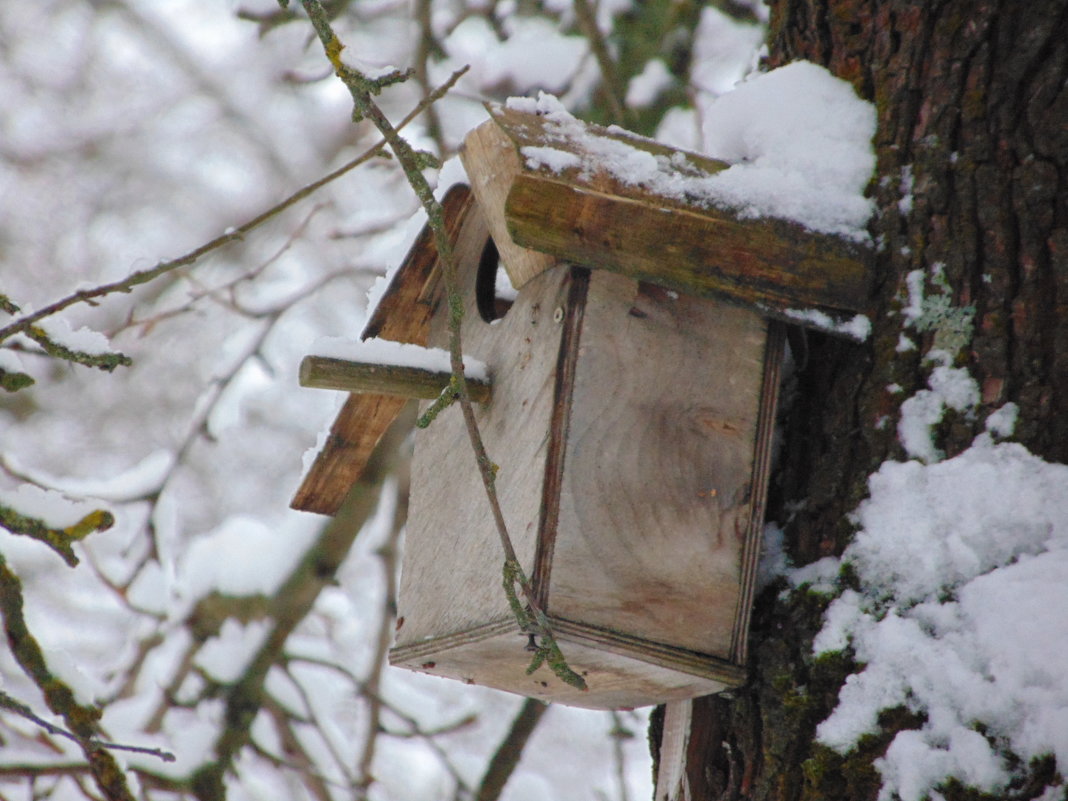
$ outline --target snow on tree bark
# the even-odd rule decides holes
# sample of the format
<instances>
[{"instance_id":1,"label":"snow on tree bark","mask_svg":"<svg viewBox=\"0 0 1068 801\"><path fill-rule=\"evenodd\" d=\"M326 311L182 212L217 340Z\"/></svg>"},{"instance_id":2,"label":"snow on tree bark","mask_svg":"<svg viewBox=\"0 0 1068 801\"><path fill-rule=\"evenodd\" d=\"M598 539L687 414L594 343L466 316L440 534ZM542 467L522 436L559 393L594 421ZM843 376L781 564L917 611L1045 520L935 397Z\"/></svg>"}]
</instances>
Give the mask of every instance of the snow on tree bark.
<instances>
[{"instance_id":1,"label":"snow on tree bark","mask_svg":"<svg viewBox=\"0 0 1068 801\"><path fill-rule=\"evenodd\" d=\"M1068 461L1068 327L1064 323L1068 293L1068 128L1068 43L1064 36L1068 7L1062 0L1023 4L989 2L924 4L854 0L773 1L767 59L772 67L807 58L848 80L878 107L877 172L870 190L878 209L871 231L879 245L875 326L872 339L861 347L813 334L797 345L797 396L785 422L784 455L770 519L786 520L787 550L798 565L843 552L854 532L847 516L865 494L867 478L885 458L905 458L893 424L902 398L924 387L930 370L923 357L950 338L960 348L956 364L968 368L980 388L977 415L949 412L936 429L936 445L951 457L968 447L988 415L1010 400L1020 406L1015 438L1048 461ZM753 683L735 698L712 698L695 708L695 731L711 730L699 755L691 750L690 779L694 799L864 799L878 796L881 778L873 765L898 731L922 722L902 707L881 714L881 733L864 738L845 758L816 743L815 728L834 708L842 680L853 669L841 655L813 658L811 640L820 627L825 601L801 591L784 601L765 596L754 617ZM902 308L908 301L908 276L922 270L930 294L948 296L947 309L974 309L970 327L949 315L912 334L917 348L902 348ZM1051 779L1056 767L1047 758L1022 767L1005 797L1034 798ZM939 790L947 798L976 798L982 795L953 781Z\"/></svg>"}]
</instances>

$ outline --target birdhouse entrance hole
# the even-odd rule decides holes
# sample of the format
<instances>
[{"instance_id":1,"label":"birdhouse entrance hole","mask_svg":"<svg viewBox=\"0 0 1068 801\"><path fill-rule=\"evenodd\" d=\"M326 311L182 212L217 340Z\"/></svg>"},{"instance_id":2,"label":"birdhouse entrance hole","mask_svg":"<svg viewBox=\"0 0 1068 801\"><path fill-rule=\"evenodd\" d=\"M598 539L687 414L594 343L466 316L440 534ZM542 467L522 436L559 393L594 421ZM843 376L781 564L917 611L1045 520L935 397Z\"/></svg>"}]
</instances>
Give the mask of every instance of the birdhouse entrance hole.
<instances>
[{"instance_id":1,"label":"birdhouse entrance hole","mask_svg":"<svg viewBox=\"0 0 1068 801\"><path fill-rule=\"evenodd\" d=\"M512 305L512 298L504 296L499 287L502 281L507 281L507 276L501 265L499 251L492 237L487 238L480 257L475 287L477 311L483 321L489 323L504 317Z\"/></svg>"}]
</instances>

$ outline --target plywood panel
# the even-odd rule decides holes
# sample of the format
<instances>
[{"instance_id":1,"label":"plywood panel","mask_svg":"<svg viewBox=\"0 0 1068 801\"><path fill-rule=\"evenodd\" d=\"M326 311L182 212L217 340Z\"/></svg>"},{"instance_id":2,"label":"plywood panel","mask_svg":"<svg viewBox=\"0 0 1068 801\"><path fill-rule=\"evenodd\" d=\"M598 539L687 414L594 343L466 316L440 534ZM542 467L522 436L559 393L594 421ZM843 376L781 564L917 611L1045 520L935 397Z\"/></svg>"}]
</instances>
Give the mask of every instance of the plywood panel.
<instances>
[{"instance_id":1,"label":"plywood panel","mask_svg":"<svg viewBox=\"0 0 1068 801\"><path fill-rule=\"evenodd\" d=\"M589 687L585 692L559 681L545 665L530 675L525 674L531 656L524 648L527 639L517 632L512 621L506 619L455 636L395 649L391 652L391 663L428 673L575 706L599 709L633 708L720 691L738 683L742 672L730 665L690 658L691 670L687 671L658 660L640 645L621 641L613 643L604 635L581 625L558 622L558 639L571 667L583 675Z\"/></svg>"},{"instance_id":2,"label":"plywood panel","mask_svg":"<svg viewBox=\"0 0 1068 801\"><path fill-rule=\"evenodd\" d=\"M517 153L513 143L496 124L486 123L470 132L464 141L460 154L462 162L472 184L472 189L484 214L506 270L514 287L521 288L533 277L550 268L556 263L556 259L548 254L518 246L512 241L504 214L506 199L520 167Z\"/></svg>"},{"instance_id":3,"label":"plywood panel","mask_svg":"<svg viewBox=\"0 0 1068 801\"><path fill-rule=\"evenodd\" d=\"M678 295L607 272L592 272L574 385L557 536L551 570L549 610L551 614L729 659L739 591L740 557L749 522L750 476L763 371L766 324L757 314L725 304Z\"/></svg>"},{"instance_id":4,"label":"plywood panel","mask_svg":"<svg viewBox=\"0 0 1068 801\"><path fill-rule=\"evenodd\" d=\"M400 591L399 613L405 620L397 635L398 648L430 637L459 632L509 615L501 583L502 551L459 408L446 409L417 439L412 474L413 489ZM567 302L569 269L559 266L532 279L503 319L491 324L484 323L476 311L473 290L477 265L464 264L461 277L468 305L464 326L464 351L486 363L495 388L490 404L475 409L489 457L498 464L497 489L516 552L528 574L532 564L541 503L541 483L548 446L548 432L553 400L553 379L562 327L555 312ZM443 319L435 318L430 344L443 346L447 340Z\"/></svg>"}]
</instances>

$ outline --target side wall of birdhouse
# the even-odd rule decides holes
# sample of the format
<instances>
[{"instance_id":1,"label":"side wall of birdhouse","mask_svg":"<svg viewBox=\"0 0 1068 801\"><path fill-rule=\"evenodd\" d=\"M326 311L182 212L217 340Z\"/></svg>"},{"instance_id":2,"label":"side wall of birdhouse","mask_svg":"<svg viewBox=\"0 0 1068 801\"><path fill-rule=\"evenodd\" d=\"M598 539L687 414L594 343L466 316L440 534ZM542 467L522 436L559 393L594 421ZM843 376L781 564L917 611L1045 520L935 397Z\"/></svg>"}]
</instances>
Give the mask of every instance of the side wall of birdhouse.
<instances>
[{"instance_id":1,"label":"side wall of birdhouse","mask_svg":"<svg viewBox=\"0 0 1068 801\"><path fill-rule=\"evenodd\" d=\"M443 411L426 430L417 432L412 472L411 501L399 595L396 649L506 621L514 621L501 585L504 555L460 409L457 404ZM497 490L511 539L525 571L532 569L539 522L557 360L562 327L553 314L567 300L568 268L547 271L526 287L503 318L491 323L482 319L476 299L476 282L487 232L480 213L469 215L477 221L464 225L456 248L465 313L462 332L464 352L487 364L491 378L507 375L507 380L495 380L491 404L474 410L489 456L498 465ZM449 346L444 300L432 319L429 343L433 348ZM525 640L516 631L516 652L522 659Z\"/></svg>"},{"instance_id":2,"label":"side wall of birdhouse","mask_svg":"<svg viewBox=\"0 0 1068 801\"><path fill-rule=\"evenodd\" d=\"M742 586L742 558L750 523L754 463L768 324L755 313L717 301L681 295L608 272L592 270L575 369L548 595L549 614L635 637L731 661Z\"/></svg>"}]
</instances>

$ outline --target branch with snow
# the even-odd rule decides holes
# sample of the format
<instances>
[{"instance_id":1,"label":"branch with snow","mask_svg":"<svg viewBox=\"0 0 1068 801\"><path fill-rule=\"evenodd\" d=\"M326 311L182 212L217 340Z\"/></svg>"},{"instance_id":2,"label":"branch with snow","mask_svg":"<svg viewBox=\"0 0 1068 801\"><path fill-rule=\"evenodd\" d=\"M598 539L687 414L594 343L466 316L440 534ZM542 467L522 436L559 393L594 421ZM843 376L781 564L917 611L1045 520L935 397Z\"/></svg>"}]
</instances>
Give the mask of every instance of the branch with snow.
<instances>
[{"instance_id":1,"label":"branch with snow","mask_svg":"<svg viewBox=\"0 0 1068 801\"><path fill-rule=\"evenodd\" d=\"M110 801L133 801L126 778L113 756L100 744L98 722L101 711L96 707L80 704L71 688L51 671L43 652L27 625L23 610L24 603L21 581L10 569L4 557L0 554L0 614L12 653L24 673L32 679L43 695L50 709L63 718L74 740L81 747L100 792Z\"/></svg>"},{"instance_id":2,"label":"branch with snow","mask_svg":"<svg viewBox=\"0 0 1068 801\"><path fill-rule=\"evenodd\" d=\"M26 536L39 541L51 548L72 568L80 563L72 548L73 543L81 541L92 533L109 529L114 523L114 516L108 511L94 507L89 503L73 501L57 492L42 489L29 485L22 485L17 491L0 493L0 526L15 534Z\"/></svg>"}]
</instances>

